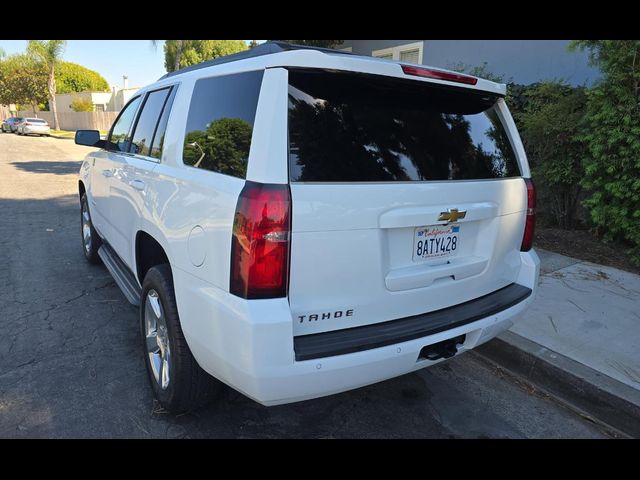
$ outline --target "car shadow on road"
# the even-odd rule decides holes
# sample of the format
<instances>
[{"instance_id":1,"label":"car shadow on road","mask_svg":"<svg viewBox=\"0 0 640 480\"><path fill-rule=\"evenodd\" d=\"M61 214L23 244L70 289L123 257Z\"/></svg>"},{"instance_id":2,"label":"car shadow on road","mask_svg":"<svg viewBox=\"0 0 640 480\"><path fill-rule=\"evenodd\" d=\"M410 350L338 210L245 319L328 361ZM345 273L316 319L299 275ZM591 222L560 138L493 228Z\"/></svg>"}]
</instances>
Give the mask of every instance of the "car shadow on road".
<instances>
[{"instance_id":1,"label":"car shadow on road","mask_svg":"<svg viewBox=\"0 0 640 480\"><path fill-rule=\"evenodd\" d=\"M76 174L79 172L82 161L44 161L11 162L11 165L18 169L29 172L36 173L48 173L60 175Z\"/></svg>"}]
</instances>

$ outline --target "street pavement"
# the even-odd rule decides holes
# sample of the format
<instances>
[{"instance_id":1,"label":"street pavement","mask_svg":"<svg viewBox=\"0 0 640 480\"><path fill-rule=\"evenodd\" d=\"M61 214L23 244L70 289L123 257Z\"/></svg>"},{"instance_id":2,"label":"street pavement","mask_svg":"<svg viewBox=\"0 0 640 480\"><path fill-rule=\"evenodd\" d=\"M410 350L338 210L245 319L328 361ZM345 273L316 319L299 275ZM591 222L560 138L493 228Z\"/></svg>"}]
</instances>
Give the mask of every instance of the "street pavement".
<instances>
[{"instance_id":1,"label":"street pavement","mask_svg":"<svg viewBox=\"0 0 640 480\"><path fill-rule=\"evenodd\" d=\"M470 352L430 368L346 393L300 403L266 408L229 389L217 401L193 413L176 416L164 412L155 404L146 378L136 309L128 304L104 267L86 264L81 250L77 174L82 157L91 149L75 146L71 140L0 134L0 438L25 438L405 438L607 438L611 433L502 369Z\"/></svg>"}]
</instances>

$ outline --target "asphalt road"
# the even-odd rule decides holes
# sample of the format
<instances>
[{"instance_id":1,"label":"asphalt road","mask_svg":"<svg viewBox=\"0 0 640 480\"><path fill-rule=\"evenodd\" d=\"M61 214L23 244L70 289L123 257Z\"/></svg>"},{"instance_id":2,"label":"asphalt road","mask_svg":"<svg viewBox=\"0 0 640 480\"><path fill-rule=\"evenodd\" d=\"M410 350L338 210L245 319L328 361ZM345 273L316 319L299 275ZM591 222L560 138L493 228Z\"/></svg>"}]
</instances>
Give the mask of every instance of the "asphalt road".
<instances>
[{"instance_id":1,"label":"asphalt road","mask_svg":"<svg viewBox=\"0 0 640 480\"><path fill-rule=\"evenodd\" d=\"M211 437L215 438L280 437L309 438L398 438L405 437L452 438L598 438L607 436L601 428L471 353L425 370L340 395L278 407L264 407L229 389L218 402L193 413L177 416L165 413L154 403L144 367L135 308L129 305L104 267L86 264L81 250L76 173L88 148L75 146L71 140L0 134L0 437L106 438L121 437Z\"/></svg>"}]
</instances>

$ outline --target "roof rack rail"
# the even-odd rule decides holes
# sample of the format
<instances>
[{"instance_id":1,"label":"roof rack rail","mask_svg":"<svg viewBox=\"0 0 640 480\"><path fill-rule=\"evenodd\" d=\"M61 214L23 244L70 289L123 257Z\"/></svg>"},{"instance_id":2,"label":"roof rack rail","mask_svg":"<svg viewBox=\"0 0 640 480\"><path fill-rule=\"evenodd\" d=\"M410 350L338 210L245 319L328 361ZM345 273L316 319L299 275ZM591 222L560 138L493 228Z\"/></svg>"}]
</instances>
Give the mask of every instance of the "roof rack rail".
<instances>
[{"instance_id":1,"label":"roof rack rail","mask_svg":"<svg viewBox=\"0 0 640 480\"><path fill-rule=\"evenodd\" d=\"M279 41L269 41L248 50L220 57L197 64L186 67L166 74L158 79L160 80L180 74L191 71L212 66L250 58L276 53L293 50L316 50L322 52L334 54L356 55L350 52L343 51L326 48L292 44Z\"/></svg>"}]
</instances>

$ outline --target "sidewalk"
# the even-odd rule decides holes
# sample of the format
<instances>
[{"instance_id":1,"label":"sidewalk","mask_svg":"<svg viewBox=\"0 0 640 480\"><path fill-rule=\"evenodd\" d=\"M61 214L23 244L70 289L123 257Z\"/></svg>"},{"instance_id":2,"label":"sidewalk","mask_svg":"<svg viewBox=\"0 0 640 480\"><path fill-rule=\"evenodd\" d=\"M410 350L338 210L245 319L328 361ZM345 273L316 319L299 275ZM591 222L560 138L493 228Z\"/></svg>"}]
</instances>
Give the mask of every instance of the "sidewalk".
<instances>
[{"instance_id":1,"label":"sidewalk","mask_svg":"<svg viewBox=\"0 0 640 480\"><path fill-rule=\"evenodd\" d=\"M633 436L640 436L640 275L583 261L536 248L541 260L541 274L536 299L528 311L509 331L478 349L480 354L498 363L601 420Z\"/></svg>"}]
</instances>

